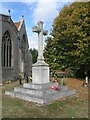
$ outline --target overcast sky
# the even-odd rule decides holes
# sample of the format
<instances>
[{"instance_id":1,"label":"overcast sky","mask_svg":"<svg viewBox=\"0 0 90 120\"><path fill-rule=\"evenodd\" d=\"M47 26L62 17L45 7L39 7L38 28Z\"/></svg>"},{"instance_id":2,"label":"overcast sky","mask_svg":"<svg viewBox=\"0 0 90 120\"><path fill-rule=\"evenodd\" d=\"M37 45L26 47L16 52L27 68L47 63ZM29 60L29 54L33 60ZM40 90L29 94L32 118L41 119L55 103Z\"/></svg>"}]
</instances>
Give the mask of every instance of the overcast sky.
<instances>
[{"instance_id":1,"label":"overcast sky","mask_svg":"<svg viewBox=\"0 0 90 120\"><path fill-rule=\"evenodd\" d=\"M36 48L37 50L38 40L37 34L32 32L32 27L36 26L38 21L43 21L44 23L44 29L47 30L48 30L48 34L50 34L50 31L52 27L53 22L56 17L62 8L66 5L68 5L74 1L75 0L64 0L64 3L63 0L36 0L30 1L32 0L16 0L12 2L12 0L2 0L5 2L2 2L2 10L0 10L0 13L7 14L8 14L8 9L12 10L11 11L11 17L15 23L16 22L17 22L21 20L23 14L24 16L26 27L29 43L29 47L32 48ZM7 2L8 1L10 2Z\"/></svg>"}]
</instances>

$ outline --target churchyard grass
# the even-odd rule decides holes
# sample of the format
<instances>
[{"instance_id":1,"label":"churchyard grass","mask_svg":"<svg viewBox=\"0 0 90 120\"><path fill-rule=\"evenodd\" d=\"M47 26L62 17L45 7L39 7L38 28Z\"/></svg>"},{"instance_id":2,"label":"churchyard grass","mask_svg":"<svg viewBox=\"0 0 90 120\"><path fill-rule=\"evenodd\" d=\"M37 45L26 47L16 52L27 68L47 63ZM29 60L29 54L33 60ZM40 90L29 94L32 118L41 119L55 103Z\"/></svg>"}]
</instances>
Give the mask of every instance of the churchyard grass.
<instances>
[{"instance_id":1,"label":"churchyard grass","mask_svg":"<svg viewBox=\"0 0 90 120\"><path fill-rule=\"evenodd\" d=\"M59 100L54 103L50 105L45 106L41 106L32 102L30 102L22 100L15 98L13 98L4 94L4 93L6 90L10 90L14 88L16 86L20 86L18 81L14 81L16 82L12 82L8 84L3 85L2 88L2 93L3 91L2 98L2 110L3 118L74 118L72 117L77 118L87 118L88 116L88 91L87 87L84 87L80 86L76 88L77 92L78 93L74 96L65 98L66 99Z\"/></svg>"}]
</instances>

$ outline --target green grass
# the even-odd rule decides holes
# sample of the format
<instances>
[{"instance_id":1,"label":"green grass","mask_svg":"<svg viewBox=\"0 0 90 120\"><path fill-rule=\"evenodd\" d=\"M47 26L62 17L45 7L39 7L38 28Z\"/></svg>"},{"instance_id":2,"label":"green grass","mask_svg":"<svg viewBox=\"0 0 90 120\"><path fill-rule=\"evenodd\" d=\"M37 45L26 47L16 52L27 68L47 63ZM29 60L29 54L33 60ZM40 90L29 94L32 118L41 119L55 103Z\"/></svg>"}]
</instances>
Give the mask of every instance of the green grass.
<instances>
[{"instance_id":1,"label":"green grass","mask_svg":"<svg viewBox=\"0 0 90 120\"><path fill-rule=\"evenodd\" d=\"M2 112L3 118L73 118L71 117L78 118L87 118L88 114L88 106L87 97L82 98L82 93L77 94L76 96L68 97L64 100L60 101L58 101L56 102L47 106L41 106L32 102L30 102L14 98L12 98L4 94L4 93L6 90L10 90L14 88L15 86L19 86L17 80L16 82L8 83L10 84L5 84L2 88L2 94L3 92L2 99ZM88 93L83 93L86 94Z\"/></svg>"}]
</instances>

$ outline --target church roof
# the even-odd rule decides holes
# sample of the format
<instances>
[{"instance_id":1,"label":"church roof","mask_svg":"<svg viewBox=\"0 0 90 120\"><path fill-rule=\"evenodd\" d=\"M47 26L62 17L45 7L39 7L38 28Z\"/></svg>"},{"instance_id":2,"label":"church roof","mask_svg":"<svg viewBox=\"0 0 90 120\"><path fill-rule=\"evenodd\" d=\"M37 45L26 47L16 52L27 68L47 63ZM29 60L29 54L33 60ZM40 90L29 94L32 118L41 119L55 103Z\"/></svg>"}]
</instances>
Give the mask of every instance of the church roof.
<instances>
[{"instance_id":1,"label":"church roof","mask_svg":"<svg viewBox=\"0 0 90 120\"><path fill-rule=\"evenodd\" d=\"M17 29L19 28L20 22L16 22L14 23Z\"/></svg>"}]
</instances>

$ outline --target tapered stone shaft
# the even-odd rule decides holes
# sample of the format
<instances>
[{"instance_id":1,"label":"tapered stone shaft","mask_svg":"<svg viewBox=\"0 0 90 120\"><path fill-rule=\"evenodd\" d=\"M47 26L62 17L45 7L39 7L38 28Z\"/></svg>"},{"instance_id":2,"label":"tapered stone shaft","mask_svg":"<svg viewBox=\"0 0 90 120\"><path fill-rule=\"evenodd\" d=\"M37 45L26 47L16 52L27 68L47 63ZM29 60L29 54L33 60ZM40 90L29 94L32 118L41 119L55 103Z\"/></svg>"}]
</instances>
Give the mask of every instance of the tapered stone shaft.
<instances>
[{"instance_id":1,"label":"tapered stone shaft","mask_svg":"<svg viewBox=\"0 0 90 120\"><path fill-rule=\"evenodd\" d=\"M38 34L38 61L40 61L44 60L43 53L43 35L47 35L48 31L44 30L43 29L43 23L44 22L40 21L36 24L38 24L38 26L33 27L32 31L35 32L39 33Z\"/></svg>"}]
</instances>

